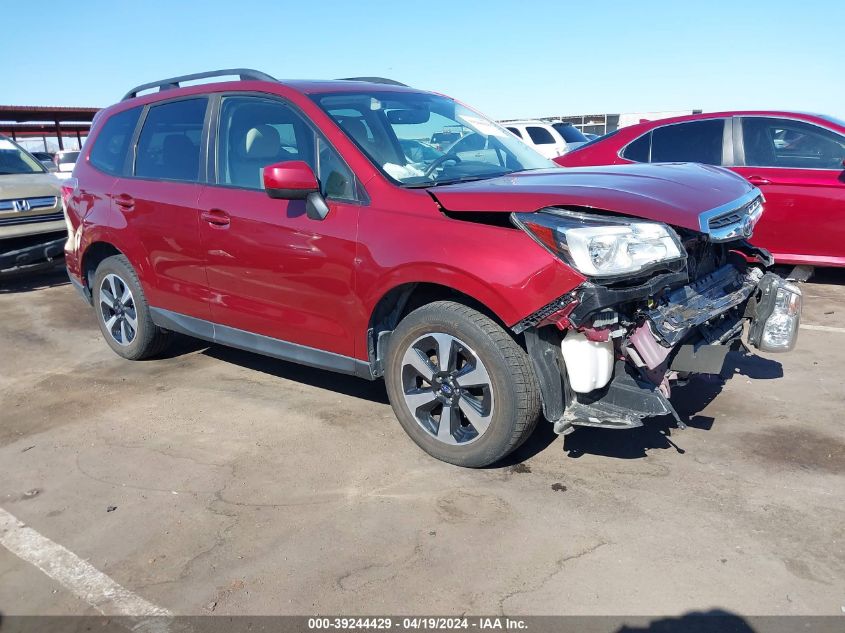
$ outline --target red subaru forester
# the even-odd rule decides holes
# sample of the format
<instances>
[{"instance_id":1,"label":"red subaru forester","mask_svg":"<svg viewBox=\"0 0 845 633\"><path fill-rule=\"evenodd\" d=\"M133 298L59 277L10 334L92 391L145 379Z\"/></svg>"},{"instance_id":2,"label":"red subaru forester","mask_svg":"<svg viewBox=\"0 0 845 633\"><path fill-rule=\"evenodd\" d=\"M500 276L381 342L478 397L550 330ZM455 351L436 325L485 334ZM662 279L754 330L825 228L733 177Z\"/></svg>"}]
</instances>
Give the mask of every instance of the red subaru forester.
<instances>
[{"instance_id":1,"label":"red subaru forester","mask_svg":"<svg viewBox=\"0 0 845 633\"><path fill-rule=\"evenodd\" d=\"M650 416L671 415L682 425L669 400L671 385L695 372L720 374L728 351L745 335L750 344L767 351L789 351L796 340L801 307L801 291L767 271L771 256L746 242L763 209L759 190L722 168L688 164L625 166L561 170L483 115L449 98L376 78L279 82L258 71L235 69L175 78L140 86L99 114L62 197L71 231L65 253L70 279L92 305L106 341L122 358L139 359L161 353L173 331L287 360L370 379L385 378L390 401L402 426L418 445L437 458L467 467L491 464L522 444L542 414L560 434L582 425L631 429ZM456 132L461 141L454 150L429 144L442 131ZM182 87L181 82L235 74L239 80Z\"/></svg>"}]
</instances>

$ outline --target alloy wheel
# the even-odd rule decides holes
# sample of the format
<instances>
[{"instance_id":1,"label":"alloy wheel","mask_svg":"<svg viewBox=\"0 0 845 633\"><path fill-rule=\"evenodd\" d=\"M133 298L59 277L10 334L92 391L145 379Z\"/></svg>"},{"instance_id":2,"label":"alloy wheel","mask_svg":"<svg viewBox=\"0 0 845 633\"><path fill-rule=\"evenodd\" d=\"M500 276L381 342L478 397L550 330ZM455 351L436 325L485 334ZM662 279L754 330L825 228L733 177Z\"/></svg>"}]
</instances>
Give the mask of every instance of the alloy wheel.
<instances>
[{"instance_id":1,"label":"alloy wheel","mask_svg":"<svg viewBox=\"0 0 845 633\"><path fill-rule=\"evenodd\" d=\"M443 443L453 445L464 445L475 441L486 432L492 420L494 404L492 382L484 364L475 352L460 339L445 333L431 333L417 338L406 351L402 359L401 374L402 391L405 403L419 425L434 438Z\"/></svg>"},{"instance_id":2,"label":"alloy wheel","mask_svg":"<svg viewBox=\"0 0 845 633\"><path fill-rule=\"evenodd\" d=\"M129 287L123 279L114 273L110 273L105 276L101 282L99 290L99 307L105 328L113 340L120 345L127 346L131 344L137 333L137 312L134 298Z\"/></svg>"}]
</instances>

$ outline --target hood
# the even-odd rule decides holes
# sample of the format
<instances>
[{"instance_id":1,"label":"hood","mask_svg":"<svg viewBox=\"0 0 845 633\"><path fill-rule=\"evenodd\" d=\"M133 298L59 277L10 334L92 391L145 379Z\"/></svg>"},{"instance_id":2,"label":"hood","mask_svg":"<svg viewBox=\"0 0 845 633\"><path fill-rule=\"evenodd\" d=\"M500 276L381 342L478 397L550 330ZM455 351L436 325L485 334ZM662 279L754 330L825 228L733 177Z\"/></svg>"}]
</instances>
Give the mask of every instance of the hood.
<instances>
[{"instance_id":1,"label":"hood","mask_svg":"<svg viewBox=\"0 0 845 633\"><path fill-rule=\"evenodd\" d=\"M742 178L723 168L687 163L643 164L551 169L521 172L491 179L429 188L430 194L449 212L530 212L551 206L573 206L591 208L662 222L699 231L698 215L703 212L729 203L749 193L754 188Z\"/></svg>"},{"instance_id":2,"label":"hood","mask_svg":"<svg viewBox=\"0 0 845 633\"><path fill-rule=\"evenodd\" d=\"M61 191L60 181L51 173L28 173L26 174L0 174L0 200L18 199L49 196L59 196Z\"/></svg>"}]
</instances>

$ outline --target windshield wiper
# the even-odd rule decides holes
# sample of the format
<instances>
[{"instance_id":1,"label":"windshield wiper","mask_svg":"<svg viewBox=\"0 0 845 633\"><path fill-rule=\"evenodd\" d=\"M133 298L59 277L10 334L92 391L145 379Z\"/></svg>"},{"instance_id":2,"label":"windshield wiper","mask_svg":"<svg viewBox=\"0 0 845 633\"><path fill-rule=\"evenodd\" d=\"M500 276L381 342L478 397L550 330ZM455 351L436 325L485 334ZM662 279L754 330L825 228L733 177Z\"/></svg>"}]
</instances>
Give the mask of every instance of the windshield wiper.
<instances>
[{"instance_id":1,"label":"windshield wiper","mask_svg":"<svg viewBox=\"0 0 845 633\"><path fill-rule=\"evenodd\" d=\"M470 176L441 181L433 181L422 183L411 183L402 185L406 188L427 188L439 186L463 183L489 179L515 173L514 171L506 171L504 172L499 172L486 174L482 175Z\"/></svg>"},{"instance_id":2,"label":"windshield wiper","mask_svg":"<svg viewBox=\"0 0 845 633\"><path fill-rule=\"evenodd\" d=\"M490 179L513 173L513 171L503 171L505 172L500 172L481 175L458 178L440 182L437 182L438 185L446 185L462 183Z\"/></svg>"}]
</instances>

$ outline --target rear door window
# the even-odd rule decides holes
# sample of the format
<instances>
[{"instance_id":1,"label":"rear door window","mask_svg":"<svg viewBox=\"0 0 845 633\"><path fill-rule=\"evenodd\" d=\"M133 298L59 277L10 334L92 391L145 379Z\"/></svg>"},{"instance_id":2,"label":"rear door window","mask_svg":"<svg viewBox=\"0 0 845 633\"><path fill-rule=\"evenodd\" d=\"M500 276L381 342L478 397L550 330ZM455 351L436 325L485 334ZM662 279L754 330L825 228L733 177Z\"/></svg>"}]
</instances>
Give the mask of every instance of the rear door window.
<instances>
[{"instance_id":1,"label":"rear door window","mask_svg":"<svg viewBox=\"0 0 845 633\"><path fill-rule=\"evenodd\" d=\"M801 121L763 117L744 117L742 123L742 132L745 157L745 164L749 166L818 169L841 169L845 158L845 137L821 127Z\"/></svg>"},{"instance_id":2,"label":"rear door window","mask_svg":"<svg viewBox=\"0 0 845 633\"><path fill-rule=\"evenodd\" d=\"M554 144L555 140L551 133L545 128L534 126L527 126L526 130L533 143L537 145Z\"/></svg>"},{"instance_id":3,"label":"rear door window","mask_svg":"<svg viewBox=\"0 0 845 633\"><path fill-rule=\"evenodd\" d=\"M89 162L98 169L112 175L120 175L123 171L129 146L143 107L137 107L113 115L105 123L94 141L89 157Z\"/></svg>"},{"instance_id":4,"label":"rear door window","mask_svg":"<svg viewBox=\"0 0 845 633\"><path fill-rule=\"evenodd\" d=\"M144 122L138 143L134 174L138 177L180 181L195 182L199 180L200 166L200 148L207 103L207 99L203 97L170 102L150 107Z\"/></svg>"},{"instance_id":5,"label":"rear door window","mask_svg":"<svg viewBox=\"0 0 845 633\"><path fill-rule=\"evenodd\" d=\"M708 119L668 125L654 129L651 134L651 162L694 162L712 165L721 165L724 129L724 119Z\"/></svg>"}]
</instances>

